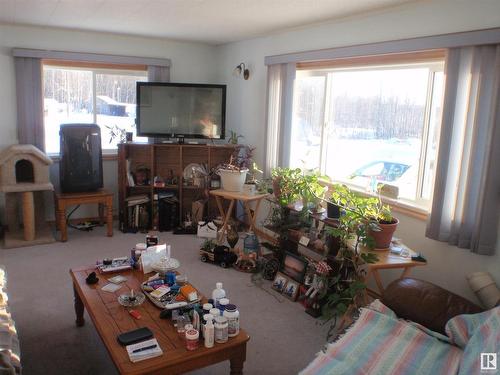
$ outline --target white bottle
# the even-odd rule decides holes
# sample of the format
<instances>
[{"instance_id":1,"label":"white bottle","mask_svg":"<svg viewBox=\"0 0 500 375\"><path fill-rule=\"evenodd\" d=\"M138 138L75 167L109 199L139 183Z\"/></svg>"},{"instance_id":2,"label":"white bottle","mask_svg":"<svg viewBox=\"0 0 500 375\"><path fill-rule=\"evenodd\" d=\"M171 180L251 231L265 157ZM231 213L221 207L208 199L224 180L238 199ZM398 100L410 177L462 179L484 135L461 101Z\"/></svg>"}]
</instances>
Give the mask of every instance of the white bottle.
<instances>
[{"instance_id":1,"label":"white bottle","mask_svg":"<svg viewBox=\"0 0 500 375\"><path fill-rule=\"evenodd\" d=\"M212 294L212 298L214 302L214 307L219 307L219 300L226 297L226 293L225 292L223 288L222 290L223 285L221 282L217 282L216 285L216 289L213 290Z\"/></svg>"},{"instance_id":2,"label":"white bottle","mask_svg":"<svg viewBox=\"0 0 500 375\"><path fill-rule=\"evenodd\" d=\"M211 318L209 318L206 325L205 324L204 333L204 346L207 348L212 348L214 345L214 325Z\"/></svg>"}]
</instances>

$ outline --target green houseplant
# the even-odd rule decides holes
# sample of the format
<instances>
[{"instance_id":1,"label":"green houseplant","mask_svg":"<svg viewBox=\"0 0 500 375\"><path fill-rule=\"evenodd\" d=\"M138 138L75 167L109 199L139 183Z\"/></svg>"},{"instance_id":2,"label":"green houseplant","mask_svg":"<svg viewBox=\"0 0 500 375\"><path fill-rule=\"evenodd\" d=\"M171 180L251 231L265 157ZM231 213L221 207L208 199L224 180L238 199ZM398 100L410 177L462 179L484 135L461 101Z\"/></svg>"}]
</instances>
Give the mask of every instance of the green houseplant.
<instances>
[{"instance_id":1,"label":"green houseplant","mask_svg":"<svg viewBox=\"0 0 500 375\"><path fill-rule=\"evenodd\" d=\"M316 212L319 210L321 202L324 200L325 194L328 189L326 185L320 181L329 180L329 178L320 174L319 172L312 170L308 170L303 173L298 182L298 187L302 198L303 206L303 210L311 210L312 212Z\"/></svg>"},{"instance_id":2,"label":"green houseplant","mask_svg":"<svg viewBox=\"0 0 500 375\"><path fill-rule=\"evenodd\" d=\"M365 222L367 229L367 234L374 239L373 247L377 249L384 249L389 248L393 233L396 229L399 222L398 219L393 216L389 205L384 205L380 197L380 193L377 197L367 196L353 191L344 185L337 184L333 186L331 199L342 207L358 213L360 217L365 218Z\"/></svg>"},{"instance_id":3,"label":"green houseplant","mask_svg":"<svg viewBox=\"0 0 500 375\"><path fill-rule=\"evenodd\" d=\"M247 174L253 162L253 152L256 149L246 145L237 145L232 153L228 162L220 165L216 168L216 173L221 177L222 189L229 191L241 191L245 182Z\"/></svg>"},{"instance_id":4,"label":"green houseplant","mask_svg":"<svg viewBox=\"0 0 500 375\"><path fill-rule=\"evenodd\" d=\"M345 314L349 307L353 305L357 307L366 287L364 280L366 273L365 265L376 262L378 258L375 254L360 252L360 245L370 248L374 247L374 242L369 233L369 219L365 216L366 209L370 207L365 198L359 196L343 185L334 185L332 196L336 203L343 207L343 213L339 219L337 227L332 227L327 230L328 234L336 238L340 246L338 253L331 262L332 270L328 275L323 276L324 289L322 295L322 316L327 322ZM328 339L332 336L333 323L328 333Z\"/></svg>"}]
</instances>

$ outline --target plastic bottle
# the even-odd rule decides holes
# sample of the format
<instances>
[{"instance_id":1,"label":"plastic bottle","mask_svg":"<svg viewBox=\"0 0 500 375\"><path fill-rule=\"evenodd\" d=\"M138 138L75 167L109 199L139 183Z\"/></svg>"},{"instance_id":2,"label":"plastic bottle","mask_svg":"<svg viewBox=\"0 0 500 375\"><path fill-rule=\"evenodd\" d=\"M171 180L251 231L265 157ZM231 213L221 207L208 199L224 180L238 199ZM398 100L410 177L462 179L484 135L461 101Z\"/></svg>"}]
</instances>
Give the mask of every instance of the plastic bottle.
<instances>
[{"instance_id":1,"label":"plastic bottle","mask_svg":"<svg viewBox=\"0 0 500 375\"><path fill-rule=\"evenodd\" d=\"M239 333L239 311L237 310L237 306L233 304L229 304L225 306L225 310L223 314L223 316L227 318L228 322L228 336L230 337L234 337L238 335Z\"/></svg>"},{"instance_id":2,"label":"plastic bottle","mask_svg":"<svg viewBox=\"0 0 500 375\"><path fill-rule=\"evenodd\" d=\"M222 298L219 300L219 304L218 307L220 311L220 315L223 315L224 312L226 307L229 303L230 302L228 298Z\"/></svg>"},{"instance_id":3,"label":"plastic bottle","mask_svg":"<svg viewBox=\"0 0 500 375\"><path fill-rule=\"evenodd\" d=\"M190 351L195 350L198 348L199 340L199 332L194 329L190 329L185 332L186 349Z\"/></svg>"},{"instance_id":4,"label":"plastic bottle","mask_svg":"<svg viewBox=\"0 0 500 375\"><path fill-rule=\"evenodd\" d=\"M205 325L204 332L204 346L207 348L212 348L214 345L214 326L213 322L211 318L207 319L207 324Z\"/></svg>"},{"instance_id":5,"label":"plastic bottle","mask_svg":"<svg viewBox=\"0 0 500 375\"><path fill-rule=\"evenodd\" d=\"M222 316L219 316L215 318L215 323L214 327L215 331L215 342L220 343L224 343L228 341L228 322L226 317Z\"/></svg>"},{"instance_id":6,"label":"plastic bottle","mask_svg":"<svg viewBox=\"0 0 500 375\"><path fill-rule=\"evenodd\" d=\"M223 284L221 282L217 282L216 285L216 289L213 290L212 294L212 298L214 301L214 307L218 307L219 305L219 300L226 297L226 294L223 288Z\"/></svg>"}]
</instances>

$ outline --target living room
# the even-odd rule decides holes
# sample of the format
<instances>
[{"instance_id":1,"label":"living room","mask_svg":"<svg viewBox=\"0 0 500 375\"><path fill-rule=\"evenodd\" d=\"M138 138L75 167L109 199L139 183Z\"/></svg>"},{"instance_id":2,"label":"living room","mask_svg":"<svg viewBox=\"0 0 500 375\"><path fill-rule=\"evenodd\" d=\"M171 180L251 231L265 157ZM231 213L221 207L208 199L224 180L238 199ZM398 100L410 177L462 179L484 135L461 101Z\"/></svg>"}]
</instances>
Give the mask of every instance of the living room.
<instances>
[{"instance_id":1,"label":"living room","mask_svg":"<svg viewBox=\"0 0 500 375\"><path fill-rule=\"evenodd\" d=\"M113 2L51 2L10 0L0 4L0 70L3 84L0 88L0 109L5 119L0 130L0 146L2 150L19 143L18 128L19 103L13 50L37 51L136 57L169 61L169 82L226 85L225 120L225 139L218 142L226 145L232 131L241 136L239 143L255 147L254 161L270 177L268 168L270 151L279 154L273 167L297 167L289 160L299 145L281 144L279 137L270 143L269 110L271 105L268 85L270 66L277 62L281 64L311 62L304 54L324 51L326 57L312 61L333 61L342 47L359 48L381 48L380 53L389 53L383 48L396 48L389 42L402 41L403 48L391 52L416 52L422 47L408 51L404 45L414 46L415 40L437 44L437 50L451 48L446 43L439 45L437 36L459 35L470 44L499 44L494 36L482 42L470 42L471 32L488 30L497 35L500 24L500 4L496 1L383 1L378 4L368 1L355 5L348 2L258 2L254 8L242 3L222 2L217 6L204 2L192 1L183 6L170 1L167 8L158 2L126 2L126 7L119 7ZM107 150L108 140L103 133L103 187L113 193L114 237L105 237L106 227L96 227L91 232L68 228L68 241L34 246L1 250L0 262L7 273L9 306L20 338L21 362L24 373L114 373L119 371L87 314L85 327L78 328L74 326L73 291L68 270L95 263L99 259L126 256L135 244L145 242L145 233L122 233L119 229L119 162L116 149ZM202 240L195 235L174 235L170 232L159 232L160 242L171 245L171 254L181 262L181 270L201 293L209 298L217 281L221 281L232 300L240 309L242 325L249 337L244 373L286 374L301 372L327 344L327 326L305 313L301 303L293 303L272 289L270 281L264 281L261 289L252 282L248 274L199 262L199 247ZM409 276L432 283L479 305L480 301L468 282L467 276L477 272L489 272L496 285L500 285L500 243L498 239L492 251L485 255L425 236L431 204L422 208L387 200L399 222L395 236L426 260L425 266L413 267ZM60 185L58 153L45 149L53 161L49 171L49 180L57 191ZM46 220L52 225L56 219L52 191L43 195ZM95 207L81 206L71 217L73 222L97 216ZM401 269L380 271L381 282L386 285L400 276ZM194 373L220 373L228 371L227 363L220 363ZM323 66L305 65L295 72L300 79L302 72L329 70ZM490 218L496 225L482 223L499 237L500 227L497 216ZM257 221L258 226L266 219L269 207L263 203ZM316 162L324 175L326 162L324 157ZM1 224L5 224L6 205L2 204ZM52 133L54 143L58 149L59 135L58 131ZM375 290L377 285L372 277L367 286ZM335 162L334 155L327 158L329 166ZM59 240L60 232L53 229L54 238ZM248 80L243 77L245 68L249 70ZM234 68L243 63L241 74ZM378 55L376 50L364 55ZM340 154L341 161L350 155ZM295 54L297 60L286 60ZM245 236L242 230L240 247ZM212 17L215 21L201 22ZM287 155L288 163L280 155Z\"/></svg>"}]
</instances>

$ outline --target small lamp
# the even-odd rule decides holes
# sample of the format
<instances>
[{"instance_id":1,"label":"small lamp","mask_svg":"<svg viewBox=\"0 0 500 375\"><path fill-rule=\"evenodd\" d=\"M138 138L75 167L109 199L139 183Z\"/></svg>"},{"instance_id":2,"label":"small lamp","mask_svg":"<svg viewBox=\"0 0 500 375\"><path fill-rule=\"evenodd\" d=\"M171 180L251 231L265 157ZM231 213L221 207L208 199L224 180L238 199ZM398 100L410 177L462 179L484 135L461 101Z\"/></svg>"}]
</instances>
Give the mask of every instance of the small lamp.
<instances>
[{"instance_id":1,"label":"small lamp","mask_svg":"<svg viewBox=\"0 0 500 375\"><path fill-rule=\"evenodd\" d=\"M236 77L243 75L244 80L248 80L249 78L250 73L243 62L242 62L236 66L233 71L233 75Z\"/></svg>"}]
</instances>

